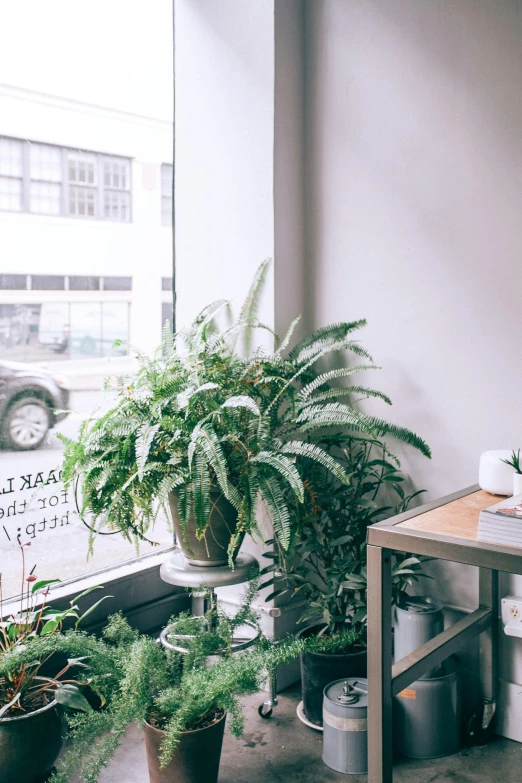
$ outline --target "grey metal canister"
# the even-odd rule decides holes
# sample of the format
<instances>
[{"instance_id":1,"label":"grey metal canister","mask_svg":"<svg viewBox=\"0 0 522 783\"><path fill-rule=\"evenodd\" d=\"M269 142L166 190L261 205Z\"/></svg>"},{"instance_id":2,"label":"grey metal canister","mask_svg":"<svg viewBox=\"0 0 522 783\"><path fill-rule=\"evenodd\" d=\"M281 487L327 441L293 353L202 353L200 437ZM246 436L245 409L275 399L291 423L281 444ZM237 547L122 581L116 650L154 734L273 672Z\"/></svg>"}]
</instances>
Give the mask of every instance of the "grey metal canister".
<instances>
[{"instance_id":1,"label":"grey metal canister","mask_svg":"<svg viewBox=\"0 0 522 783\"><path fill-rule=\"evenodd\" d=\"M334 681L324 689L323 704L323 760L326 765L335 771L347 774L367 774L368 760L367 725L368 691L367 678L349 678Z\"/></svg>"},{"instance_id":2,"label":"grey metal canister","mask_svg":"<svg viewBox=\"0 0 522 783\"><path fill-rule=\"evenodd\" d=\"M395 607L394 614L394 661L397 662L442 632L444 627L443 608L441 603L433 599L419 596L404 596L400 604ZM440 667L436 667L425 674L421 679L430 678L440 673Z\"/></svg>"},{"instance_id":3,"label":"grey metal canister","mask_svg":"<svg viewBox=\"0 0 522 783\"><path fill-rule=\"evenodd\" d=\"M440 676L430 679L421 679L413 683L394 698L394 741L397 751L407 757L421 759L439 758L457 752L461 744L462 718L460 666L457 658L451 657L442 664Z\"/></svg>"}]
</instances>

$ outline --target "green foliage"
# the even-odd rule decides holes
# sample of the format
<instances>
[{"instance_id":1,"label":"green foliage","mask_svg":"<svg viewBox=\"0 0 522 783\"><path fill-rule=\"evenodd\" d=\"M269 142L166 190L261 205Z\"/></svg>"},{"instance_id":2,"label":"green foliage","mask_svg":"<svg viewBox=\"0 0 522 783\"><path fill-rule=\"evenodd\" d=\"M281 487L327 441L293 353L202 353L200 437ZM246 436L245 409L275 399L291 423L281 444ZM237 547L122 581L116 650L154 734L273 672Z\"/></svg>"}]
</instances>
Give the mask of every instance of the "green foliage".
<instances>
[{"instance_id":1,"label":"green foliage","mask_svg":"<svg viewBox=\"0 0 522 783\"><path fill-rule=\"evenodd\" d=\"M262 571L271 576L264 584L275 588L271 596L286 594L290 598L306 599L307 606L300 620L323 622L331 644L337 644L336 637L343 630L350 629L363 637L366 625L366 536L368 526L390 515L404 511L420 491L407 496L403 488L404 477L400 470L399 462L381 440L339 434L326 437L320 444L323 452L333 455L347 480L342 481L321 463L307 463L302 466L305 494L305 504L294 505L293 512L298 521L297 530L290 549L285 553L278 549L270 555L271 564ZM394 595L405 589L412 580L418 578L421 560L411 557L394 569Z\"/></svg>"},{"instance_id":2,"label":"green foliage","mask_svg":"<svg viewBox=\"0 0 522 783\"><path fill-rule=\"evenodd\" d=\"M4 618L1 577L0 573L0 717L15 717L42 706L42 698L49 701L53 699L72 709L89 710L89 704L78 687L87 683L76 679L65 679L66 675L88 667L82 657L66 659L65 663L50 662L45 642L51 638L51 649L56 639L60 640L63 624L66 620L73 621L75 629L107 596L98 601L80 616L77 600L100 587L93 587L74 598L65 610L57 611L46 603L51 585L60 581L59 579L38 580L33 571L26 573L25 544L20 546L21 562L21 591L19 608L17 612Z\"/></svg>"},{"instance_id":3,"label":"green foliage","mask_svg":"<svg viewBox=\"0 0 522 783\"><path fill-rule=\"evenodd\" d=\"M385 394L361 385L332 387L330 383L374 366L368 353L351 335L365 325L364 320L323 327L308 335L283 356L297 321L293 323L279 348L270 353L259 349L245 354L235 349L239 338L267 328L256 316L256 306L269 261L260 266L237 321L225 329L218 326L217 316L230 305L223 299L206 307L186 331L174 336L166 329L161 347L153 358L139 357L140 369L128 383L120 383L116 405L104 414L83 423L77 441L61 438L65 442L63 475L66 485L79 483L81 490L81 512L94 518L94 534L104 528L118 530L130 541L149 540L149 533L170 492L178 491L182 528L194 524L197 537L204 538L211 511L210 493L217 488L237 510L237 528L230 538L229 555L231 559L244 532L257 533L256 511L259 498L265 503L273 522L276 537L284 551L289 548L294 530L293 506L303 504L303 466L308 460L320 464L340 481L347 481L338 462L318 445L325 429L342 427L372 439L386 435L411 445L429 457L429 449L423 440L408 430L357 410L356 403L370 396L391 403ZM346 364L353 357L364 357L365 364L320 371L317 364L329 356Z\"/></svg>"},{"instance_id":4,"label":"green foliage","mask_svg":"<svg viewBox=\"0 0 522 783\"><path fill-rule=\"evenodd\" d=\"M510 458L500 460L514 469L515 473L522 474L521 451L519 448L517 451L513 450Z\"/></svg>"}]
</instances>

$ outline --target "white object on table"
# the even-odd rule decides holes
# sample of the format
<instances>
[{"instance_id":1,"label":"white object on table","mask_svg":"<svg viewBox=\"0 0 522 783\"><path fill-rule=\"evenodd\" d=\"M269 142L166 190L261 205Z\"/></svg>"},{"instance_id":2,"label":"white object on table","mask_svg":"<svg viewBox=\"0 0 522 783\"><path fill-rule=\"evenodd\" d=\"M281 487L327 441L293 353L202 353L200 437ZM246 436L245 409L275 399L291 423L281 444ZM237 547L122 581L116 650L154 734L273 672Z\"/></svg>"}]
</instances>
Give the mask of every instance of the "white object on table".
<instances>
[{"instance_id":1,"label":"white object on table","mask_svg":"<svg viewBox=\"0 0 522 783\"><path fill-rule=\"evenodd\" d=\"M507 449L505 450L493 450L484 452L480 457L479 470L479 484L482 489L492 494L510 496L513 494L513 479L514 469L510 466L501 461L504 459L510 459L512 455L512 450Z\"/></svg>"},{"instance_id":2,"label":"white object on table","mask_svg":"<svg viewBox=\"0 0 522 783\"><path fill-rule=\"evenodd\" d=\"M522 474L514 472L513 475L513 495L517 495L522 494Z\"/></svg>"}]
</instances>

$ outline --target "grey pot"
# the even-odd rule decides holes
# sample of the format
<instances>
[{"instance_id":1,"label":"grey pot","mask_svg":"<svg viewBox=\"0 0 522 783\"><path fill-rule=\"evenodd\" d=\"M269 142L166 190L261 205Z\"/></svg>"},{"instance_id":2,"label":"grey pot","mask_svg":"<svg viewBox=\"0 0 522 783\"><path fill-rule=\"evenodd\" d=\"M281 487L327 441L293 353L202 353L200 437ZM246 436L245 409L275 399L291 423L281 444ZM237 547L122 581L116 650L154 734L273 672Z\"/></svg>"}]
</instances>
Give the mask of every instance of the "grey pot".
<instances>
[{"instance_id":1,"label":"grey pot","mask_svg":"<svg viewBox=\"0 0 522 783\"><path fill-rule=\"evenodd\" d=\"M199 540L196 536L195 519L193 513L184 531L179 515L178 504L178 494L174 492L169 493L169 504L176 536L179 544L187 561L193 565L203 567L214 567L226 565L228 561L228 547L231 537L235 533L237 525L237 511L221 492L216 490L211 492L211 510L208 525L203 538ZM240 550L238 545L236 553Z\"/></svg>"},{"instance_id":2,"label":"grey pot","mask_svg":"<svg viewBox=\"0 0 522 783\"><path fill-rule=\"evenodd\" d=\"M13 717L0 718L0 783L42 783L50 774L62 748L65 735L65 726L62 707L54 700L47 705L33 712Z\"/></svg>"}]
</instances>

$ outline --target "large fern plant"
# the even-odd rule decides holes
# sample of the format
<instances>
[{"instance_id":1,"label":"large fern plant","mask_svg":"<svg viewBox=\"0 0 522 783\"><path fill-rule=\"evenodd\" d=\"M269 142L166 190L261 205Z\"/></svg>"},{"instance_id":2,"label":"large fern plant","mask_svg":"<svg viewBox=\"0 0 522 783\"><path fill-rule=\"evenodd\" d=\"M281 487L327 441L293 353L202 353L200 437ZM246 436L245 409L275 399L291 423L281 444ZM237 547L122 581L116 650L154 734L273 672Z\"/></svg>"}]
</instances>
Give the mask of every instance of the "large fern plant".
<instances>
[{"instance_id":1,"label":"large fern plant","mask_svg":"<svg viewBox=\"0 0 522 783\"><path fill-rule=\"evenodd\" d=\"M228 547L231 558L243 533L259 534L256 514L260 498L270 514L277 540L285 551L292 537L292 515L287 492L300 504L305 497L302 476L303 460L313 460L342 482L349 480L339 462L318 445L319 434L335 426L374 437L393 436L429 455L428 445L411 431L359 411L354 402L371 396L390 403L383 393L360 385L334 386L332 382L352 377L363 370L374 369L372 358L353 336L366 321L338 323L313 332L288 350L298 318L292 323L282 342L274 335L275 348L271 353L258 349L245 356L238 348L238 341L265 327L254 312L268 262L261 264L236 322L227 328L218 328L219 313L230 305L223 300L207 306L186 332L174 335L165 327L162 345L154 358L140 357L140 369L130 382L121 381L116 405L101 417L85 421L76 440L65 439L63 476L67 484L80 482L83 513L93 516L95 532L107 527L120 531L128 540L148 540L149 532L171 491L178 492L180 515L184 526L194 519L198 538L204 537L211 511L211 490L219 490L237 510L238 525ZM322 372L317 369L318 362L333 355L352 363Z\"/></svg>"}]
</instances>

